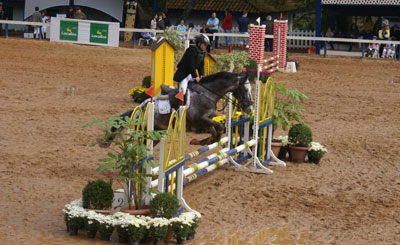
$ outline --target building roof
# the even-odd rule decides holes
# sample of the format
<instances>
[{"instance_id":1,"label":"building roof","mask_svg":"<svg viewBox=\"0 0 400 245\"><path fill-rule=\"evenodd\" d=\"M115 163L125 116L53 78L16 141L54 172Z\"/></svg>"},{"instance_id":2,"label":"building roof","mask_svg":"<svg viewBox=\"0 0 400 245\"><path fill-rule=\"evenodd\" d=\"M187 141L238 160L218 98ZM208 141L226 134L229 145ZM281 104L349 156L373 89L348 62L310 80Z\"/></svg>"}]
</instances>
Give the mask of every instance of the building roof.
<instances>
[{"instance_id":1,"label":"building roof","mask_svg":"<svg viewBox=\"0 0 400 245\"><path fill-rule=\"evenodd\" d=\"M321 3L323 5L400 5L400 0L322 0Z\"/></svg>"},{"instance_id":2,"label":"building roof","mask_svg":"<svg viewBox=\"0 0 400 245\"><path fill-rule=\"evenodd\" d=\"M193 10L198 11L210 11L223 12L226 8L233 12L240 12L247 11L250 13L259 13L262 11L253 4L247 1L235 0L198 0L193 9ZM189 0L169 0L168 3L168 9L185 9L188 4Z\"/></svg>"},{"instance_id":3,"label":"building roof","mask_svg":"<svg viewBox=\"0 0 400 245\"><path fill-rule=\"evenodd\" d=\"M157 48L161 46L165 41L167 43L175 50L174 44L173 46L167 39L163 38L160 39L155 43L150 46L150 50L154 51L158 49Z\"/></svg>"},{"instance_id":4,"label":"building roof","mask_svg":"<svg viewBox=\"0 0 400 245\"><path fill-rule=\"evenodd\" d=\"M298 7L293 0L288 0L285 4L278 7L270 0L198 0L195 5L193 9L195 11L207 11L224 12L225 9L228 9L232 12L237 12L242 13L244 10L251 14L273 13L279 12L296 10ZM168 9L180 10L184 10L188 4L189 0L168 0Z\"/></svg>"}]
</instances>

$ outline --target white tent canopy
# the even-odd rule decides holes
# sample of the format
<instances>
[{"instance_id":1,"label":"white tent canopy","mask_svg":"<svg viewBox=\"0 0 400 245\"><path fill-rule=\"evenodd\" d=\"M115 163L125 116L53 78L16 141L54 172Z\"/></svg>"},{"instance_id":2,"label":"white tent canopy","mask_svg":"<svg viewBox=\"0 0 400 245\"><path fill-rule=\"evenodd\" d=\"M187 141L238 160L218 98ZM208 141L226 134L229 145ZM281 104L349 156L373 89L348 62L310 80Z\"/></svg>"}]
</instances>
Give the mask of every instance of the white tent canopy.
<instances>
[{"instance_id":1,"label":"white tent canopy","mask_svg":"<svg viewBox=\"0 0 400 245\"><path fill-rule=\"evenodd\" d=\"M92 8L103 12L107 14L121 22L123 15L123 0L75 0L73 5L79 6L83 6ZM35 11L34 9L37 5L40 10L58 6L68 6L70 1L68 0L25 0L25 4L24 19L26 19L32 15Z\"/></svg>"}]
</instances>

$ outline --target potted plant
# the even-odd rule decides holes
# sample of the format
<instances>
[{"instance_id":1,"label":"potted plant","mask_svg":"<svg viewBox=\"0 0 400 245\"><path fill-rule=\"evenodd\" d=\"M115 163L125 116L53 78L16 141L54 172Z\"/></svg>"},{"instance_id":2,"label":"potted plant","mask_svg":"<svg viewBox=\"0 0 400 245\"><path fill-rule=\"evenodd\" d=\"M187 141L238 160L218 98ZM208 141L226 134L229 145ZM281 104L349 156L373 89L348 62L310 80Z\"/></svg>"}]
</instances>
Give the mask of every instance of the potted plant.
<instances>
[{"instance_id":1,"label":"potted plant","mask_svg":"<svg viewBox=\"0 0 400 245\"><path fill-rule=\"evenodd\" d=\"M304 110L303 106L304 102L308 98L305 94L298 90L293 89L288 89L284 83L278 83L272 82L269 86L274 86L275 92L275 101L274 105L273 126L274 131L280 128L285 131L292 126L294 122L300 123L304 123L304 122L301 116Z\"/></svg>"},{"instance_id":2,"label":"potted plant","mask_svg":"<svg viewBox=\"0 0 400 245\"><path fill-rule=\"evenodd\" d=\"M88 211L87 215L85 219L85 229L87 233L87 237L90 238L95 238L98 228L98 223L97 218L99 217L97 213L94 211Z\"/></svg>"},{"instance_id":3,"label":"potted plant","mask_svg":"<svg viewBox=\"0 0 400 245\"><path fill-rule=\"evenodd\" d=\"M128 224L127 228L129 239L131 243L131 245L135 245L139 244L141 239L145 238L148 232L147 222L144 220L139 218L133 217L134 218L130 218Z\"/></svg>"},{"instance_id":4,"label":"potted plant","mask_svg":"<svg viewBox=\"0 0 400 245\"><path fill-rule=\"evenodd\" d=\"M312 141L311 146L308 150L308 161L317 164L319 164L320 161L324 156L327 151L327 150L324 146L317 142L313 142Z\"/></svg>"},{"instance_id":5,"label":"potted plant","mask_svg":"<svg viewBox=\"0 0 400 245\"><path fill-rule=\"evenodd\" d=\"M175 216L176 216L177 213L180 207L179 202L176 196L169 193L158 193L152 200L150 204L150 212L152 216L153 217L157 217L169 219Z\"/></svg>"},{"instance_id":6,"label":"potted plant","mask_svg":"<svg viewBox=\"0 0 400 245\"><path fill-rule=\"evenodd\" d=\"M308 148L312 141L312 134L311 129L307 126L303 124L295 124L297 125L293 125L289 131L288 136L288 140L290 143L289 149L290 153L291 159L294 162L304 162L306 156L308 151Z\"/></svg>"},{"instance_id":7,"label":"potted plant","mask_svg":"<svg viewBox=\"0 0 400 245\"><path fill-rule=\"evenodd\" d=\"M91 126L96 124L106 126L104 134L100 136L106 139L115 139L110 143L117 146L118 152L109 152L107 158L99 159L104 164L97 169L102 172L113 169L118 170L118 176L117 181L121 184L125 191L128 206L121 209L121 211L136 214L144 214L140 211L134 212L136 210L140 210L143 202L144 194L151 192L151 189L146 188L145 184L148 177L157 177L153 174L148 174L144 171L149 163L153 168L157 165L148 154L148 150L146 146L147 140L158 141L168 133L164 130L160 131L134 130L132 129L140 128L144 125L144 121L127 117L115 117L102 120L95 120L83 127ZM139 188L128 188L130 182L133 187L139 186ZM145 210L145 213L149 213L149 210ZM112 128L118 130L111 130ZM96 145L96 143L91 145Z\"/></svg>"},{"instance_id":8,"label":"potted plant","mask_svg":"<svg viewBox=\"0 0 400 245\"><path fill-rule=\"evenodd\" d=\"M71 236L75 236L79 233L78 232L79 229L83 229L85 225L86 211L86 210L81 207L81 200L77 200L75 201L70 203L65 206L62 211L63 211L64 215L64 219L66 223L67 229Z\"/></svg>"},{"instance_id":9,"label":"potted plant","mask_svg":"<svg viewBox=\"0 0 400 245\"><path fill-rule=\"evenodd\" d=\"M109 241L112 234L114 230L113 224L113 220L111 216L107 216L103 215L98 218L97 217L98 225L98 229L102 241Z\"/></svg>"},{"instance_id":10,"label":"potted plant","mask_svg":"<svg viewBox=\"0 0 400 245\"><path fill-rule=\"evenodd\" d=\"M101 179L99 179L95 181L88 181L88 183L83 190L82 193L83 208L87 209L102 210L108 210L111 208L114 196L112 185L112 179L108 183ZM100 212L103 213L105 212Z\"/></svg>"},{"instance_id":11,"label":"potted plant","mask_svg":"<svg viewBox=\"0 0 400 245\"><path fill-rule=\"evenodd\" d=\"M78 213L76 216L72 215L68 215L68 226L69 234L72 236L76 236L78 233L79 229L83 229L85 224L84 221L84 217L81 217Z\"/></svg>"},{"instance_id":12,"label":"potted plant","mask_svg":"<svg viewBox=\"0 0 400 245\"><path fill-rule=\"evenodd\" d=\"M186 220L179 217L174 218L170 219L170 223L178 244L185 244L185 241L191 232L191 224Z\"/></svg>"},{"instance_id":13,"label":"potted plant","mask_svg":"<svg viewBox=\"0 0 400 245\"><path fill-rule=\"evenodd\" d=\"M290 58L288 58L287 61L290 62L295 62L296 70L298 70L300 65L300 58L294 57Z\"/></svg>"},{"instance_id":14,"label":"potted plant","mask_svg":"<svg viewBox=\"0 0 400 245\"><path fill-rule=\"evenodd\" d=\"M150 224L150 235L154 240L158 242L159 245L165 244L164 243L164 239L168 231L169 225L169 220L165 218L154 218L149 222Z\"/></svg>"},{"instance_id":15,"label":"potted plant","mask_svg":"<svg viewBox=\"0 0 400 245\"><path fill-rule=\"evenodd\" d=\"M150 88L151 86L151 76L149 75L150 76L145 76L142 81L142 87L146 88Z\"/></svg>"},{"instance_id":16,"label":"potted plant","mask_svg":"<svg viewBox=\"0 0 400 245\"><path fill-rule=\"evenodd\" d=\"M271 148L274 153L275 156L280 159L284 159L285 158L288 151L288 136L278 136L278 137L273 139L272 141Z\"/></svg>"}]
</instances>

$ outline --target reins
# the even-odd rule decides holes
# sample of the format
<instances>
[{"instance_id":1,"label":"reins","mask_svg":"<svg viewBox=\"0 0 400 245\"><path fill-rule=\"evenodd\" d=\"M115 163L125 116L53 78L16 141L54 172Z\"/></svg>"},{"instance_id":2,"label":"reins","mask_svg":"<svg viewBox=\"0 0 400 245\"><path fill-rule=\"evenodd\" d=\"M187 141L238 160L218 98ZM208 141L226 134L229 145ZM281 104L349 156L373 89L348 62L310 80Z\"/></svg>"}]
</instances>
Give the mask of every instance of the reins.
<instances>
[{"instance_id":1,"label":"reins","mask_svg":"<svg viewBox=\"0 0 400 245\"><path fill-rule=\"evenodd\" d=\"M220 97L228 102L232 103L233 106L240 106L241 103L248 102L246 99L246 101L236 102L236 100L230 99L226 94L222 95L213 91L199 82L197 83L198 82L194 83L197 84L207 90L211 93ZM223 111L226 107L227 103L225 103L225 106L219 111ZM199 93L201 93L201 92L194 90L196 89L190 88L193 90ZM251 102L253 101L248 101Z\"/></svg>"}]
</instances>

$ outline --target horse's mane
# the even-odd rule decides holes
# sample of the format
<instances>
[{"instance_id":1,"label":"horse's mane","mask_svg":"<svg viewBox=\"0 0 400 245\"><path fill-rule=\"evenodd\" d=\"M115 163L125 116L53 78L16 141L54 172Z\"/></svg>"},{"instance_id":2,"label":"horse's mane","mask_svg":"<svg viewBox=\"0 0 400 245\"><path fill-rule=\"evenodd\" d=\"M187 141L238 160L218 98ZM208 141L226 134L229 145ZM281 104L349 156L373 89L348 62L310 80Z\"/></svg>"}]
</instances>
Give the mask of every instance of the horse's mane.
<instances>
[{"instance_id":1,"label":"horse's mane","mask_svg":"<svg viewBox=\"0 0 400 245\"><path fill-rule=\"evenodd\" d=\"M240 76L239 74L227 72L219 72L214 74L201 78L200 83L204 84L219 80L220 79L232 79L237 77Z\"/></svg>"}]
</instances>

